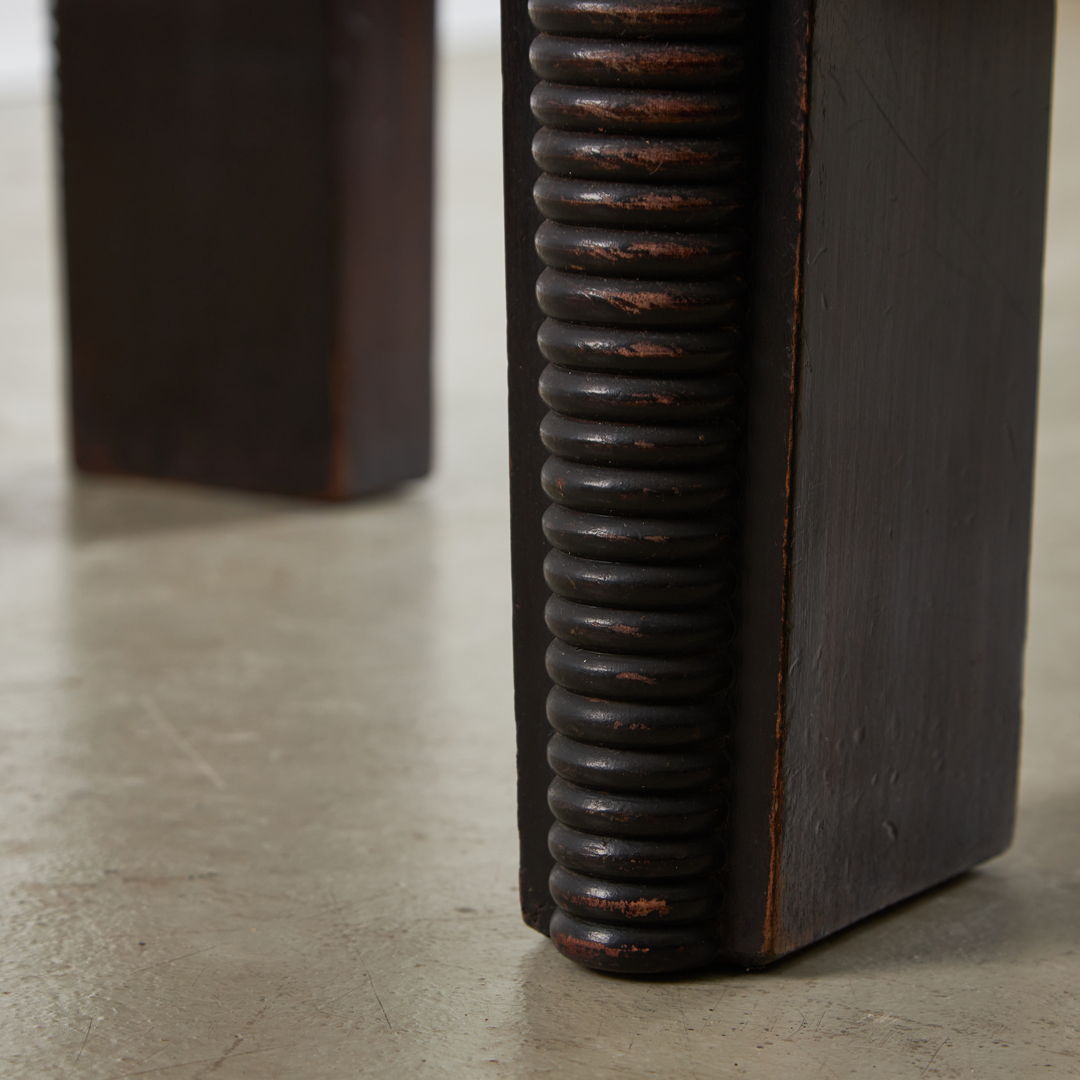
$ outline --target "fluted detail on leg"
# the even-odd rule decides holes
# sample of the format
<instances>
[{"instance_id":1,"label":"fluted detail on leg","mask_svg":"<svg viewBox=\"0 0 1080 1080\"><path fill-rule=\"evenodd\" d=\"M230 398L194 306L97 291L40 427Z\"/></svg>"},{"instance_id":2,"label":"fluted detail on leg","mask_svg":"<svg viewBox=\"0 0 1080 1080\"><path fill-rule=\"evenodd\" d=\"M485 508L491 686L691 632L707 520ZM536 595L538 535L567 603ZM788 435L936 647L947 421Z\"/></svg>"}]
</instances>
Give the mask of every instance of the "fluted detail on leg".
<instances>
[{"instance_id":1,"label":"fluted detail on leg","mask_svg":"<svg viewBox=\"0 0 1080 1080\"><path fill-rule=\"evenodd\" d=\"M753 192L746 119L752 52L749 0L532 0L534 113L542 125L532 147L542 174L533 193L545 220L535 240L546 268L537 284L537 301L545 316L538 342L547 363L538 390L550 409L539 432L549 452L541 483L552 504L543 522L552 549L547 558L550 698L551 831L553 916L550 934L561 952L592 967L629 974L674 971L707 964L716 956L718 892L736 615L736 577L749 213Z\"/></svg>"}]
</instances>

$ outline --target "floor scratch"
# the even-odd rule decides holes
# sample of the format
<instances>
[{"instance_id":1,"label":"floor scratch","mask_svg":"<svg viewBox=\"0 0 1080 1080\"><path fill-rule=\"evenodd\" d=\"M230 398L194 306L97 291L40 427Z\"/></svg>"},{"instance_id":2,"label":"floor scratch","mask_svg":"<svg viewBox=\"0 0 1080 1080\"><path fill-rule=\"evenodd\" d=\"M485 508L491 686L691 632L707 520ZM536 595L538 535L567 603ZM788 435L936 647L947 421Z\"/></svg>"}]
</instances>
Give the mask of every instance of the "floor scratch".
<instances>
[{"instance_id":1,"label":"floor scratch","mask_svg":"<svg viewBox=\"0 0 1080 1080\"><path fill-rule=\"evenodd\" d=\"M219 947L216 945L212 945L200 949L191 951L187 953L161 960L153 963L133 970L129 974L134 975L154 968L173 963L186 958L204 953Z\"/></svg>"},{"instance_id":2,"label":"floor scratch","mask_svg":"<svg viewBox=\"0 0 1080 1080\"><path fill-rule=\"evenodd\" d=\"M181 1062L120 1074L112 1080L128 1080L128 1078L153 1074L170 1070L206 1064L213 1064L221 1060L221 1055L215 1057ZM231 1055L233 1057L240 1057L269 1052L284 1048L277 1046L238 1052Z\"/></svg>"},{"instance_id":3,"label":"floor scratch","mask_svg":"<svg viewBox=\"0 0 1080 1080\"><path fill-rule=\"evenodd\" d=\"M369 971L365 969L364 973L371 987L373 993L379 1005L383 1017L388 1029L392 1032L394 1030L386 1009L376 988L372 977Z\"/></svg>"},{"instance_id":4,"label":"floor scratch","mask_svg":"<svg viewBox=\"0 0 1080 1080\"><path fill-rule=\"evenodd\" d=\"M94 1022L92 1018L89 1023L75 1060L75 1064L78 1064L89 1038Z\"/></svg>"},{"instance_id":5,"label":"floor scratch","mask_svg":"<svg viewBox=\"0 0 1080 1080\"><path fill-rule=\"evenodd\" d=\"M148 696L142 699L145 711L159 729L195 766L218 790L226 790L227 783L210 763L181 733L167 717L154 699Z\"/></svg>"},{"instance_id":6,"label":"floor scratch","mask_svg":"<svg viewBox=\"0 0 1080 1080\"><path fill-rule=\"evenodd\" d=\"M938 1056L949 1040L946 1038L938 1045L933 1054L920 1074L920 1079L926 1077Z\"/></svg>"},{"instance_id":7,"label":"floor scratch","mask_svg":"<svg viewBox=\"0 0 1080 1080\"><path fill-rule=\"evenodd\" d=\"M226 1060L233 1056L245 1037L241 1034L237 1034L234 1038L232 1042L219 1057L210 1063L207 1068L199 1073L199 1077L205 1077L219 1070Z\"/></svg>"}]
</instances>

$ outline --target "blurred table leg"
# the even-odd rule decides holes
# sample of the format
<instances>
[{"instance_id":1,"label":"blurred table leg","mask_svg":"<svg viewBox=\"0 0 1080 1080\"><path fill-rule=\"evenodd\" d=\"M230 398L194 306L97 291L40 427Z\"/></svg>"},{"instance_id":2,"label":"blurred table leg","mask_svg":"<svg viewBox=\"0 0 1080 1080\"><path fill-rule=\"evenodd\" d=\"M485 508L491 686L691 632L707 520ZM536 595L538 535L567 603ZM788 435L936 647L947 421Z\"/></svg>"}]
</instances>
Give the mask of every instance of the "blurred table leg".
<instances>
[{"instance_id":1,"label":"blurred table leg","mask_svg":"<svg viewBox=\"0 0 1080 1080\"><path fill-rule=\"evenodd\" d=\"M67 269L70 398L75 462L84 471L151 476L318 497L348 498L424 475L429 465L433 1L334 0L326 5L300 0L96 0L57 0L55 7Z\"/></svg>"}]
</instances>

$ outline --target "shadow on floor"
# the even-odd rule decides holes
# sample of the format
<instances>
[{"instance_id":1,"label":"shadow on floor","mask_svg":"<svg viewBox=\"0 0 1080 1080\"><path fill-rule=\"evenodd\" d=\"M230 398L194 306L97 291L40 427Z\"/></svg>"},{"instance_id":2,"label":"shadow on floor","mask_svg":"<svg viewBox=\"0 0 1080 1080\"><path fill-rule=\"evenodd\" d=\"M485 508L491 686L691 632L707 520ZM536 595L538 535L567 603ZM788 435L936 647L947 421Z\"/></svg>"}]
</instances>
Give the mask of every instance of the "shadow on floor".
<instances>
[{"instance_id":1,"label":"shadow on floor","mask_svg":"<svg viewBox=\"0 0 1080 1080\"><path fill-rule=\"evenodd\" d=\"M374 510L384 505L408 499L415 488L411 486L344 503L255 494L246 492L200 487L179 483L128 478L108 478L71 476L66 484L63 509L66 535L77 545L105 539L184 529L216 529L284 515L340 515L363 510Z\"/></svg>"}]
</instances>

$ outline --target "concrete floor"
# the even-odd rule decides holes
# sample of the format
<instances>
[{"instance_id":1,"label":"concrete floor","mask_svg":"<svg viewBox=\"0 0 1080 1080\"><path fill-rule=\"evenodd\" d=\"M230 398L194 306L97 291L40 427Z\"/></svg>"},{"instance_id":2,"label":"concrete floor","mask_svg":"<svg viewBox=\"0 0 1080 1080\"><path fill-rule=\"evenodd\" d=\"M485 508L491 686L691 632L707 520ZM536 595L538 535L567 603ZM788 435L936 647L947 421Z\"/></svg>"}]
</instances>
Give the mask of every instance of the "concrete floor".
<instances>
[{"instance_id":1,"label":"concrete floor","mask_svg":"<svg viewBox=\"0 0 1080 1080\"><path fill-rule=\"evenodd\" d=\"M339 509L135 482L72 481L64 472L58 409L58 317L46 114L39 101L0 102L0 944L0 1076L10 1079L160 1077L170 1080L340 1080L369 1077L978 1077L1080 1076L1080 662L1080 422L1080 303L1080 2L1064 2L1054 172L1022 814L1015 848L982 870L758 976L715 975L678 983L629 983L592 975L562 959L520 923L516 908L501 294L496 59L486 54L449 62L444 77L440 325L441 464L432 481L360 506Z\"/></svg>"}]
</instances>

